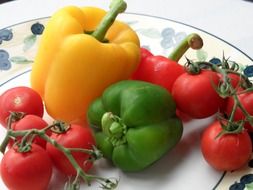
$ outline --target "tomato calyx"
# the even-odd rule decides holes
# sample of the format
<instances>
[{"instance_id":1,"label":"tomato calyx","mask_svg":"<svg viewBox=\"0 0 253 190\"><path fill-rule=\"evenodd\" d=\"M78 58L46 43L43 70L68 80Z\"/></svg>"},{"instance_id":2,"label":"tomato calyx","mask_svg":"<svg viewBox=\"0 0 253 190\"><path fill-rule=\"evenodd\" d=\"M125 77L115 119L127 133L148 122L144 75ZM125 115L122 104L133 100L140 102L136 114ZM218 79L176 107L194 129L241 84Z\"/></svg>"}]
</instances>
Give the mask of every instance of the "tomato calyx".
<instances>
[{"instance_id":1,"label":"tomato calyx","mask_svg":"<svg viewBox=\"0 0 253 190\"><path fill-rule=\"evenodd\" d=\"M223 56L222 61L218 63L215 64L211 62L205 61L193 61L187 58L186 57L187 62L185 64L185 70L190 74L194 75L198 74L203 70L210 70L215 72L221 77L220 82L218 86L216 86L212 83L213 86L217 92L222 98L226 98L233 95L239 88L246 89L252 89L253 85L246 75L245 75L239 71L240 67L239 67L238 63L237 63L226 58ZM234 80L230 77L234 75L238 77L238 81L231 81Z\"/></svg>"},{"instance_id":2,"label":"tomato calyx","mask_svg":"<svg viewBox=\"0 0 253 190\"><path fill-rule=\"evenodd\" d=\"M31 142L25 142L25 139L24 142L18 143L13 145L15 150L21 153L30 152L32 147Z\"/></svg>"},{"instance_id":3,"label":"tomato calyx","mask_svg":"<svg viewBox=\"0 0 253 190\"><path fill-rule=\"evenodd\" d=\"M223 121L224 120L220 120L221 127L222 129L220 133L218 133L218 135L214 138L218 138L224 135L229 134L237 134L242 133L244 129L244 125L245 121L242 120L238 121L234 122L236 121L231 122L227 120Z\"/></svg>"},{"instance_id":4,"label":"tomato calyx","mask_svg":"<svg viewBox=\"0 0 253 190\"><path fill-rule=\"evenodd\" d=\"M54 123L53 127L50 128L51 131L58 134L65 133L70 129L70 124L65 123L67 122L59 121L55 121L52 123Z\"/></svg>"},{"instance_id":5,"label":"tomato calyx","mask_svg":"<svg viewBox=\"0 0 253 190\"><path fill-rule=\"evenodd\" d=\"M186 57L186 61L187 61L184 66L185 66L186 73L187 71L188 73L193 75L198 74L201 72L201 66L200 62L195 62L187 58Z\"/></svg>"},{"instance_id":6,"label":"tomato calyx","mask_svg":"<svg viewBox=\"0 0 253 190\"><path fill-rule=\"evenodd\" d=\"M25 118L26 113L22 112L10 112L10 114L8 118L6 119L8 119L7 122L7 129L10 129L11 127L11 123L15 122L23 118L24 116Z\"/></svg>"}]
</instances>

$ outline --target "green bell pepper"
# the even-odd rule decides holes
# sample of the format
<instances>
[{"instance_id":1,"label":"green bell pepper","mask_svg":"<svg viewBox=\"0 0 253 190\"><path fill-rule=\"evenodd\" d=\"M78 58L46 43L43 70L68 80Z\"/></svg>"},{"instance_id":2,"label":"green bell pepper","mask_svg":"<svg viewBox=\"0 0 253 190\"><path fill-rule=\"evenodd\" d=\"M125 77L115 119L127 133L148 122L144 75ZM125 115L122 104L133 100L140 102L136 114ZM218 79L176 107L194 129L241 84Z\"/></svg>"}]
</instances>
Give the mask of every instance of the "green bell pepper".
<instances>
[{"instance_id":1,"label":"green bell pepper","mask_svg":"<svg viewBox=\"0 0 253 190\"><path fill-rule=\"evenodd\" d=\"M87 115L90 126L93 128L98 148L101 150L104 156L112 161L114 165L125 171L139 171L149 166L161 158L164 154L175 146L181 138L183 130L182 123L175 115L176 107L171 95L162 87L147 82L130 80L126 80L113 84L106 89L101 97L97 99L89 106Z\"/></svg>"}]
</instances>

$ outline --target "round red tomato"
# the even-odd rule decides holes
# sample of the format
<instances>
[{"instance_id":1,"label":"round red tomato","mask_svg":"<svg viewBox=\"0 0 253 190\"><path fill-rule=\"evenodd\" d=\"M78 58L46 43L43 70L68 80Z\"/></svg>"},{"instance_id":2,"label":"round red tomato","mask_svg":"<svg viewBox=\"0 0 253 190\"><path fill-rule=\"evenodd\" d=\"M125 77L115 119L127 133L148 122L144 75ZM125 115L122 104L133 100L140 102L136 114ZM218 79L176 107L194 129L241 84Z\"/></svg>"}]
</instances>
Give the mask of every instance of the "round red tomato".
<instances>
[{"instance_id":1,"label":"round red tomato","mask_svg":"<svg viewBox=\"0 0 253 190\"><path fill-rule=\"evenodd\" d=\"M4 155L1 162L1 177L3 181L8 188L12 190L46 190L49 184L52 174L52 162L49 157L46 151L42 148L36 144L32 144L32 147L30 151L23 153L18 152L16 147L10 148Z\"/></svg>"},{"instance_id":2,"label":"round red tomato","mask_svg":"<svg viewBox=\"0 0 253 190\"><path fill-rule=\"evenodd\" d=\"M145 81L159 85L165 88L170 92L171 92L174 81L176 80L178 76L185 72L184 67L176 62L177 61L170 60L169 58L162 56L154 56L142 47L141 54L141 60L139 65L137 69L134 73L132 77L132 79Z\"/></svg>"},{"instance_id":3,"label":"round red tomato","mask_svg":"<svg viewBox=\"0 0 253 190\"><path fill-rule=\"evenodd\" d=\"M246 92L248 93L243 93L238 95L238 98L240 102L247 112L251 115L253 115L253 92ZM225 113L229 116L231 113L233 108L234 102L234 101L233 97L229 97L226 104L225 109ZM235 112L234 119L235 121L244 120L246 118L242 111L237 107L236 111ZM249 122L246 122L244 126L245 126L246 130L247 129L251 132L253 132L253 126L251 126Z\"/></svg>"},{"instance_id":4,"label":"round red tomato","mask_svg":"<svg viewBox=\"0 0 253 190\"><path fill-rule=\"evenodd\" d=\"M178 109L184 113L192 118L196 118L199 119L208 117L216 113L223 104L224 103L224 99L220 97L218 93L214 89L213 85L218 85L220 80L219 76L215 72L207 70L203 70L198 74L192 75L194 74L185 73L178 77L175 82L172 89L172 95L176 103Z\"/></svg>"},{"instance_id":5,"label":"round red tomato","mask_svg":"<svg viewBox=\"0 0 253 190\"><path fill-rule=\"evenodd\" d=\"M67 148L73 148L92 149L95 144L95 140L92 133L91 129L87 127L83 127L79 125L75 124L72 124L68 130L64 133L52 133L51 138L55 140L58 143ZM76 171L75 169L71 164L65 155L51 144L47 142L47 145L46 150L47 150L57 169L67 175L70 176L76 175ZM89 154L78 151L73 151L72 154L76 161L79 165L84 171L88 171L92 166L92 162L90 162L87 160L91 157Z\"/></svg>"},{"instance_id":6,"label":"round red tomato","mask_svg":"<svg viewBox=\"0 0 253 190\"><path fill-rule=\"evenodd\" d=\"M39 130L45 128L48 124L45 120L40 117L36 115L25 115L23 118L13 123L12 126L11 126L14 131L23 130L33 129L37 129ZM36 136L33 141L34 143L39 145L44 148L46 148L46 144L47 142L43 139L38 136ZM47 135L51 135L50 130L48 130L47 133ZM14 144L12 142L14 141L11 141L10 145ZM18 137L17 140L18 140L22 139Z\"/></svg>"},{"instance_id":7,"label":"round red tomato","mask_svg":"<svg viewBox=\"0 0 253 190\"><path fill-rule=\"evenodd\" d=\"M215 137L222 131L221 125L219 121L216 121L206 128L202 136L201 141L201 150L204 157L207 162L213 167L218 170L225 171L230 171L238 169L244 166L251 157L252 149L252 143L249 135L246 130L241 133L237 134L225 134L218 138Z\"/></svg>"},{"instance_id":8,"label":"round red tomato","mask_svg":"<svg viewBox=\"0 0 253 190\"><path fill-rule=\"evenodd\" d=\"M3 93L0 97L0 108L1 106L0 113L0 122L3 126L7 127L7 121L10 114L10 112L23 112L26 114L30 114L37 115L41 117L43 116L44 110L43 103L42 99L37 92L32 89L28 87L22 86L18 87L16 87L9 89Z\"/></svg>"}]
</instances>

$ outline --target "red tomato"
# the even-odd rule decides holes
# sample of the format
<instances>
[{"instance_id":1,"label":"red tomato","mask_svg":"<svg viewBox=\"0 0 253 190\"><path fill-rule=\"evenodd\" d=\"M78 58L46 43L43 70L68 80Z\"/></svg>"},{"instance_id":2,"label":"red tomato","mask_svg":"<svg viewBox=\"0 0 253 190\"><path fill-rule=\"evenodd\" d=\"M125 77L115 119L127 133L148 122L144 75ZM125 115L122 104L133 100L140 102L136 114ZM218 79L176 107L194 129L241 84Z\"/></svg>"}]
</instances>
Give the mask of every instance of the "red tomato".
<instances>
[{"instance_id":1,"label":"red tomato","mask_svg":"<svg viewBox=\"0 0 253 190\"><path fill-rule=\"evenodd\" d=\"M16 87L9 89L3 93L0 97L0 108L1 106L0 113L0 122L3 126L7 127L7 122L10 112L23 112L27 114L33 114L42 117L44 112L43 102L42 99L37 92L32 89L28 87L22 86L18 87Z\"/></svg>"},{"instance_id":2,"label":"red tomato","mask_svg":"<svg viewBox=\"0 0 253 190\"><path fill-rule=\"evenodd\" d=\"M238 95L238 98L240 102L247 112L251 115L253 115L253 92L246 92L248 93L243 93ZM234 102L234 101L233 97L229 97L226 104L225 109L225 113L229 116L231 113L233 108ZM235 121L244 120L245 118L245 116L241 110L242 109L237 108L235 112L234 119ZM249 122L246 122L244 126L245 126L246 130L247 129L251 132L253 132L253 126L251 126Z\"/></svg>"},{"instance_id":3,"label":"red tomato","mask_svg":"<svg viewBox=\"0 0 253 190\"><path fill-rule=\"evenodd\" d=\"M201 150L204 157L207 162L213 167L218 170L225 171L230 171L238 169L244 166L251 157L252 149L252 144L251 139L246 130L241 133L237 134L227 134L222 136L218 138L214 138L222 131L221 125L219 121L216 121L206 128L202 136L201 141Z\"/></svg>"},{"instance_id":4,"label":"red tomato","mask_svg":"<svg viewBox=\"0 0 253 190\"><path fill-rule=\"evenodd\" d=\"M95 140L92 133L91 129L87 127L83 127L79 125L75 124L73 124L69 127L71 128L64 133L57 134L59 133L52 133L51 138L55 140L58 143L67 148L75 148L92 149L95 144ZM57 169L67 175L70 176L76 175L76 171L67 158L64 154L48 142L46 148ZM84 171L88 171L92 166L92 162L86 161L89 159L90 155L86 153L81 152L77 152L73 151L72 154L76 161L79 165Z\"/></svg>"},{"instance_id":5,"label":"red tomato","mask_svg":"<svg viewBox=\"0 0 253 190\"><path fill-rule=\"evenodd\" d=\"M25 115L23 118L18 121L14 122L12 125L12 129L16 131L19 130L37 129L40 129L38 130L45 128L48 124L47 122L40 117L35 115ZM40 145L41 147L46 148L46 144L47 142L43 139L38 136L36 136L33 142L36 144ZM47 135L51 135L50 130L48 130L47 133ZM13 141L11 141L10 144L11 146L13 143ZM20 140L21 138L22 137L18 138L16 138Z\"/></svg>"},{"instance_id":6,"label":"red tomato","mask_svg":"<svg viewBox=\"0 0 253 190\"><path fill-rule=\"evenodd\" d=\"M140 80L150 82L161 86L165 88L170 92L171 92L172 86L177 77L181 75L181 74L185 72L184 67L176 62L177 61L170 60L169 58L162 56L154 56L147 50L143 48L141 50L141 60L139 65L137 69L133 74L132 79L136 80Z\"/></svg>"},{"instance_id":7,"label":"red tomato","mask_svg":"<svg viewBox=\"0 0 253 190\"><path fill-rule=\"evenodd\" d=\"M203 70L198 74L194 75L187 73L185 73L178 77L173 86L172 91L172 95L176 103L178 109L192 118L196 118L199 119L211 116L211 115L215 114L224 103L224 99L219 96L212 85L212 83L217 86L219 83L219 79L218 75L214 72L207 70Z\"/></svg>"},{"instance_id":8,"label":"red tomato","mask_svg":"<svg viewBox=\"0 0 253 190\"><path fill-rule=\"evenodd\" d=\"M181 119L183 122L187 122L191 120L192 120L192 118L186 114L177 109L176 108L176 113L177 117Z\"/></svg>"},{"instance_id":9,"label":"red tomato","mask_svg":"<svg viewBox=\"0 0 253 190\"><path fill-rule=\"evenodd\" d=\"M46 190L49 184L51 178L52 172L52 162L49 157L46 151L42 148L36 144L32 144L32 148L29 152L21 153L17 151L16 147L10 148L4 155L1 162L1 177L3 181L8 188L12 190Z\"/></svg>"},{"instance_id":10,"label":"red tomato","mask_svg":"<svg viewBox=\"0 0 253 190\"><path fill-rule=\"evenodd\" d=\"M232 73L228 73L228 75L227 75L230 80L230 82L233 88L235 88L240 87L238 86L240 81L242 80L239 75ZM220 77L221 81L224 81L222 76L219 72L218 75Z\"/></svg>"}]
</instances>

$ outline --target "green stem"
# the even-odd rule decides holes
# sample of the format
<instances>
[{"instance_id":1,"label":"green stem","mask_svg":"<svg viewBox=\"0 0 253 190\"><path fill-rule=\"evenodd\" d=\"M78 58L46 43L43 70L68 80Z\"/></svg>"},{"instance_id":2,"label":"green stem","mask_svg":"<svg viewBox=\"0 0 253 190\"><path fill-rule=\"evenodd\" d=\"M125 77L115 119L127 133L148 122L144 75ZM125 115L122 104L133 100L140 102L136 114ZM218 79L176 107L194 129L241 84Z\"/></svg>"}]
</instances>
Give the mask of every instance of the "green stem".
<instances>
[{"instance_id":1,"label":"green stem","mask_svg":"<svg viewBox=\"0 0 253 190\"><path fill-rule=\"evenodd\" d=\"M102 42L103 42L105 37L106 33L111 26L114 22L116 18L118 15L126 10L127 6L126 2L125 2L122 0L113 0L110 6L110 10L109 11L102 20L94 32L93 32L90 34L98 40Z\"/></svg>"},{"instance_id":2,"label":"green stem","mask_svg":"<svg viewBox=\"0 0 253 190\"><path fill-rule=\"evenodd\" d=\"M235 100L234 102L232 110L229 118L229 122L233 122L235 113L236 111L237 105L238 107L238 102L236 101ZM234 100L236 99L234 96L237 96L235 95L233 95L233 99L234 97Z\"/></svg>"},{"instance_id":3,"label":"green stem","mask_svg":"<svg viewBox=\"0 0 253 190\"><path fill-rule=\"evenodd\" d=\"M251 126L253 126L252 116L251 116L240 102L237 95L236 94L232 97L234 97L234 101L238 102L237 103L237 105L244 115L248 121L249 121Z\"/></svg>"},{"instance_id":4,"label":"green stem","mask_svg":"<svg viewBox=\"0 0 253 190\"><path fill-rule=\"evenodd\" d=\"M196 49L198 49L202 48L203 44L203 40L202 39L198 34L194 33L190 34L178 45L168 57L173 60L175 61L179 61L179 60L185 53L189 48Z\"/></svg>"},{"instance_id":5,"label":"green stem","mask_svg":"<svg viewBox=\"0 0 253 190\"><path fill-rule=\"evenodd\" d=\"M5 151L10 139L10 131L12 130L11 127L12 123L15 119L18 116L16 115L21 115L21 111L20 113L16 112L11 112L8 118L7 125L7 132L5 137L0 146L0 151L3 155L5 152Z\"/></svg>"},{"instance_id":6,"label":"green stem","mask_svg":"<svg viewBox=\"0 0 253 190\"><path fill-rule=\"evenodd\" d=\"M30 151L30 144L27 143L29 138L31 137L31 135L34 137L33 133L34 134L33 130L31 130L25 134L22 138L19 148L19 152L26 152Z\"/></svg>"},{"instance_id":7,"label":"green stem","mask_svg":"<svg viewBox=\"0 0 253 190\"><path fill-rule=\"evenodd\" d=\"M227 71L227 73L237 74L235 75L237 75L241 78L243 83L242 84L243 87L247 89L250 88L252 88L253 85L247 76L246 76L242 73L234 71L230 69L229 69L225 71Z\"/></svg>"},{"instance_id":8,"label":"green stem","mask_svg":"<svg viewBox=\"0 0 253 190\"><path fill-rule=\"evenodd\" d=\"M9 131L7 131L7 133L1 144L0 149L1 153L4 154L7 146L9 142L10 138Z\"/></svg>"},{"instance_id":9,"label":"green stem","mask_svg":"<svg viewBox=\"0 0 253 190\"><path fill-rule=\"evenodd\" d=\"M91 180L89 176L90 175L85 174L85 173L76 161L72 154L71 155L71 150L67 148L66 148L58 143L54 140L49 137L48 135L44 134L40 134L39 136L45 140L63 153L68 159L72 166L76 169L78 175L80 172L80 176L85 180L83 181L86 181L89 185Z\"/></svg>"},{"instance_id":10,"label":"green stem","mask_svg":"<svg viewBox=\"0 0 253 190\"><path fill-rule=\"evenodd\" d=\"M119 140L120 141L125 133L127 129L127 126L123 123L121 118L117 116L110 112L106 112L102 117L101 123L102 125L102 129L104 133L111 137L115 138L115 140Z\"/></svg>"},{"instance_id":11,"label":"green stem","mask_svg":"<svg viewBox=\"0 0 253 190\"><path fill-rule=\"evenodd\" d=\"M239 108L241 110L245 117L248 121L253 127L253 121L252 117L247 111L241 103L239 99L237 94L235 92L232 96L234 101L233 107L231 112L229 118L228 130L233 130L233 126L230 126L230 123L233 123L234 119L234 116L237 108Z\"/></svg>"},{"instance_id":12,"label":"green stem","mask_svg":"<svg viewBox=\"0 0 253 190\"><path fill-rule=\"evenodd\" d=\"M91 155L91 160L89 161L94 161L99 159L103 157L103 155L101 151L99 150L94 146L93 147L92 151L91 149L75 148L70 148L68 149L72 152L80 152L85 153Z\"/></svg>"},{"instance_id":13,"label":"green stem","mask_svg":"<svg viewBox=\"0 0 253 190\"><path fill-rule=\"evenodd\" d=\"M86 174L76 161L71 152L72 151L79 151L87 153L93 155L98 154L90 150L75 148L66 148L60 144L55 141L55 140L50 138L46 133L47 130L53 127L58 126L59 126L59 123L55 123L53 124L48 126L43 129L38 130L38 129L14 131L11 129L7 131L7 134L4 139L1 145L0 149L3 154L10 138L13 137L23 136L25 140L26 139L27 139L29 135L38 135L38 136L46 141L51 144L65 155L71 164L75 169L77 173L77 175L81 177L84 181L86 181L88 185L90 185L92 180L97 180L102 184L107 187L112 187L111 189L115 188L118 184L113 182L108 179L93 175ZM71 187L75 188L77 184L73 184L75 185ZM77 183L77 179L76 179L74 183Z\"/></svg>"}]
</instances>

